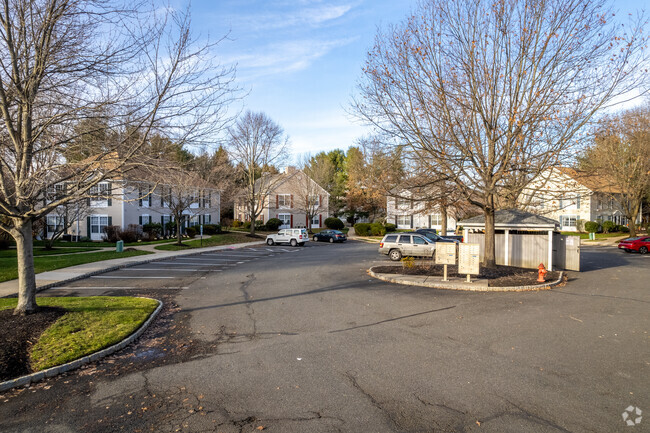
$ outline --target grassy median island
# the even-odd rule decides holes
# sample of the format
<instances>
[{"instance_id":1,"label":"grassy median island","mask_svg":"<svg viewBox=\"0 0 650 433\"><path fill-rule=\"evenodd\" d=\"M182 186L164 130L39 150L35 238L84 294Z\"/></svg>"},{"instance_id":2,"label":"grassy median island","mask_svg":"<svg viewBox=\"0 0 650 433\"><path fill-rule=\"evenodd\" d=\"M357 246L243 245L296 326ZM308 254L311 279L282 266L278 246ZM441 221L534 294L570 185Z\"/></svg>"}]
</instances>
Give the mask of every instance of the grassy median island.
<instances>
[{"instance_id":1,"label":"grassy median island","mask_svg":"<svg viewBox=\"0 0 650 433\"><path fill-rule=\"evenodd\" d=\"M137 330L157 307L158 303L151 299L128 297L38 297L37 304L43 309L35 314L24 316L13 316L12 311L18 300L14 298L0 298L0 381L6 380L66 363L96 352L119 342Z\"/></svg>"},{"instance_id":2,"label":"grassy median island","mask_svg":"<svg viewBox=\"0 0 650 433\"><path fill-rule=\"evenodd\" d=\"M38 256L34 257L35 272L39 273L77 265L107 260L149 254L153 252L133 250L135 251L127 251L119 253L113 251L91 252L86 252L53 256ZM17 261L15 254L11 257L0 257L0 282L16 279L18 278Z\"/></svg>"},{"instance_id":3,"label":"grassy median island","mask_svg":"<svg viewBox=\"0 0 650 433\"><path fill-rule=\"evenodd\" d=\"M259 238L254 238L247 236L249 233L239 232L228 232L224 233L213 235L203 240L202 245L199 237L192 240L184 241L182 246L174 244L169 244L157 246L154 248L157 250L172 251L185 250L195 248L216 246L239 243L264 241L265 237L264 235Z\"/></svg>"}]
</instances>

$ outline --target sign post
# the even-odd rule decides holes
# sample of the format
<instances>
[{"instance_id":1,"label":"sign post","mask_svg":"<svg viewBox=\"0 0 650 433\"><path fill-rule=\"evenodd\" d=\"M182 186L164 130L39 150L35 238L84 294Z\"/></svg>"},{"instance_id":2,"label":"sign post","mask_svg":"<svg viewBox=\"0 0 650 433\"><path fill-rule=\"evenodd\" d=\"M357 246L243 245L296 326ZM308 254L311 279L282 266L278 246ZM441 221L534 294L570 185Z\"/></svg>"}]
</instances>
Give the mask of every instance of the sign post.
<instances>
[{"instance_id":1,"label":"sign post","mask_svg":"<svg viewBox=\"0 0 650 433\"><path fill-rule=\"evenodd\" d=\"M448 265L456 265L456 242L437 242L435 251L436 257L436 264L444 264L443 281L448 281Z\"/></svg>"},{"instance_id":2,"label":"sign post","mask_svg":"<svg viewBox=\"0 0 650 433\"><path fill-rule=\"evenodd\" d=\"M464 243L459 245L459 257L458 274L467 274L467 282L471 283L470 275L478 275L480 272L479 260L480 262L480 244L470 244Z\"/></svg>"},{"instance_id":3,"label":"sign post","mask_svg":"<svg viewBox=\"0 0 650 433\"><path fill-rule=\"evenodd\" d=\"M200 225L200 244L202 248L202 244L203 230L203 225Z\"/></svg>"}]
</instances>

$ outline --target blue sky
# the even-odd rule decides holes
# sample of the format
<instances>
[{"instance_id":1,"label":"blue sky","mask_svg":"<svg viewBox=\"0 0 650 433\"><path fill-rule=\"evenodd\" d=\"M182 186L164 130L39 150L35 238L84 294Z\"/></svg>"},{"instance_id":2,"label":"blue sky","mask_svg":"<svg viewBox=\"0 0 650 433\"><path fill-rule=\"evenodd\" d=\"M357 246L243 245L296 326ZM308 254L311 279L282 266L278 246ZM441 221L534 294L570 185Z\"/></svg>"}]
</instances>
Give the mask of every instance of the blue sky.
<instances>
[{"instance_id":1,"label":"blue sky","mask_svg":"<svg viewBox=\"0 0 650 433\"><path fill-rule=\"evenodd\" d=\"M346 112L368 50L372 46L377 27L399 22L407 16L417 4L415 0L195 0L191 2L192 25L198 35L219 38L229 31L229 39L222 42L217 49L217 55L224 64L237 63L237 84L250 92L243 101L244 109L264 112L280 125L290 137L294 156L339 148L345 150L369 130L354 121ZM642 7L642 1L627 0L616 2L616 6L622 13Z\"/></svg>"}]
</instances>

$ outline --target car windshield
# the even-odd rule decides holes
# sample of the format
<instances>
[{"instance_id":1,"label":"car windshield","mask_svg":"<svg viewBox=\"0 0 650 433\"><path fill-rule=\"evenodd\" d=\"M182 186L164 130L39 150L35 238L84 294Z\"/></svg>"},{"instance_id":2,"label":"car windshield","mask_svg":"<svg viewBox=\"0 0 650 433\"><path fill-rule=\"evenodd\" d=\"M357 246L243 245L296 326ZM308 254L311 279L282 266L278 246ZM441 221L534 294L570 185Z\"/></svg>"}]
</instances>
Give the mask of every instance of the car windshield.
<instances>
[{"instance_id":1,"label":"car windshield","mask_svg":"<svg viewBox=\"0 0 650 433\"><path fill-rule=\"evenodd\" d=\"M625 241L633 241L641 239L641 237L631 237L629 238L623 240Z\"/></svg>"}]
</instances>

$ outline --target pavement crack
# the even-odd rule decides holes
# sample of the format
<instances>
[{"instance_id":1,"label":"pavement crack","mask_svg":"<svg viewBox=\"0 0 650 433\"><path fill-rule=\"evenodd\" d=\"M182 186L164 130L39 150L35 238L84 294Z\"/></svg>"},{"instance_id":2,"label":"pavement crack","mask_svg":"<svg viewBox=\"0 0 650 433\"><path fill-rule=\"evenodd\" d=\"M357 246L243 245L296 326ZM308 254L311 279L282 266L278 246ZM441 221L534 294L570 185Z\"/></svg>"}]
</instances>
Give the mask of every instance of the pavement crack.
<instances>
[{"instance_id":1,"label":"pavement crack","mask_svg":"<svg viewBox=\"0 0 650 433\"><path fill-rule=\"evenodd\" d=\"M255 312L252 301L252 297L248 291L248 289L256 280L255 274L249 274L246 281L242 283L240 287L240 291L242 292L247 310L247 314L251 321L252 322L253 332L249 334L251 337L251 339L255 339L257 336L257 325L255 317Z\"/></svg>"},{"instance_id":2,"label":"pavement crack","mask_svg":"<svg viewBox=\"0 0 650 433\"><path fill-rule=\"evenodd\" d=\"M393 318L371 323L342 329L329 331L329 333L335 333L344 332L361 328L369 327L378 325L386 323L410 318L428 314L447 310L455 308L456 306L452 306L431 310Z\"/></svg>"},{"instance_id":3,"label":"pavement crack","mask_svg":"<svg viewBox=\"0 0 650 433\"><path fill-rule=\"evenodd\" d=\"M391 424L395 427L399 427L399 424L394 418L388 410L384 408L382 404L371 394L364 389L358 382L356 377L350 372L346 372L344 375L348 380L353 387L367 398L371 404L383 413Z\"/></svg>"}]
</instances>

